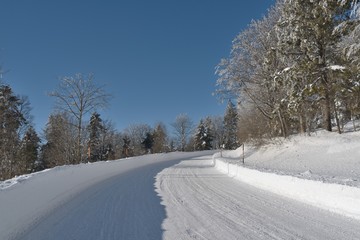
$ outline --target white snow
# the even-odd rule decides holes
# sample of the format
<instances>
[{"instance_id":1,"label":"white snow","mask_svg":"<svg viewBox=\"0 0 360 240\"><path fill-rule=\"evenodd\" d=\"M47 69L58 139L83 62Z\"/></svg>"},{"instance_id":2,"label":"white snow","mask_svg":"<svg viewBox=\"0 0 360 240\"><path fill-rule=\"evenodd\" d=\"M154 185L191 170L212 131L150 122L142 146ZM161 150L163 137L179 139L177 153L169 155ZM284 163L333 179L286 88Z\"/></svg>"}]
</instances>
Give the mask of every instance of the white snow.
<instances>
[{"instance_id":1,"label":"white snow","mask_svg":"<svg viewBox=\"0 0 360 240\"><path fill-rule=\"evenodd\" d=\"M100 228L102 236L121 236L118 225L119 219L112 209L116 209L117 213L122 214L124 210L121 204L114 207L112 206L120 201L131 209L125 214L131 214L132 199L140 196L150 202L138 205L137 216L144 218L142 224L152 220L151 215L163 220L162 228L156 229L156 235L164 231L163 239L235 239L240 235L244 239L267 239L271 238L290 239L351 239L351 236L360 239L359 223L360 215L360 132L350 132L351 127L347 125L346 133L341 134L319 131L309 136L294 136L286 140L277 140L273 143L259 148L245 144L245 165L242 165L242 148L232 151L222 151L222 157L217 153L180 153L158 154L106 162L57 167L53 169L14 178L0 183L0 239L11 239L15 236L19 236L31 226L39 226L45 216L71 201L65 212L71 213L71 208L77 208L78 201L84 204L87 195L76 198L80 193L87 192L93 196L76 214L75 218L57 212L43 227L34 232L33 239L40 239L43 228L67 226L77 219L82 219L84 212L89 216L96 216L102 212L105 221L89 232L94 233ZM128 192L136 191L128 200L119 188L112 196L106 197L119 182L109 182L104 185L99 184L118 175L142 168L147 169L147 175L143 177L141 171L131 178L131 185L123 184ZM93 240L96 236L84 231L92 228L89 221L74 227L74 231L84 226L83 232L72 234L71 230L62 233L53 239L66 239L83 234ZM155 206L160 199L153 196L155 188L167 213L157 213L159 206L149 209L150 214L146 213L147 206ZM159 172L154 172L161 167L150 167L163 162L168 168L170 160L185 161ZM56 224L61 219L71 219L69 223ZM140 239L144 237L140 233L133 239ZM153 185L154 173L156 177L155 187ZM99 225L99 221L95 220L91 223ZM101 209L93 211L90 206ZM102 191L103 186L107 187Z\"/></svg>"},{"instance_id":2,"label":"white snow","mask_svg":"<svg viewBox=\"0 0 360 240\"><path fill-rule=\"evenodd\" d=\"M319 131L313 136L296 136L277 144L271 144L258 148L249 146L245 147L245 166L242 166L242 148L232 151L222 153L224 157L220 159L220 153L214 155L217 169L241 181L265 190L319 207L334 212L358 219L360 219L360 132L350 132L341 134Z\"/></svg>"},{"instance_id":3,"label":"white snow","mask_svg":"<svg viewBox=\"0 0 360 240\"><path fill-rule=\"evenodd\" d=\"M342 71L346 69L344 66L336 65L331 65L333 66L329 66L328 69L336 71L337 70L338 70Z\"/></svg>"},{"instance_id":4,"label":"white snow","mask_svg":"<svg viewBox=\"0 0 360 240\"><path fill-rule=\"evenodd\" d=\"M280 73L284 73L289 71L289 69L290 71L292 67L287 67L280 72Z\"/></svg>"},{"instance_id":5,"label":"white snow","mask_svg":"<svg viewBox=\"0 0 360 240\"><path fill-rule=\"evenodd\" d=\"M211 156L185 160L175 166L165 169L156 176L156 190L160 195L166 210L167 217L162 225L164 232L162 240L180 239L240 239L244 240L273 239L314 239L318 240L341 239L360 239L360 222L296 201L253 187L234 178L229 177L214 168ZM268 175L262 181L271 181ZM237 172L231 173L231 177ZM289 190L285 186L285 191Z\"/></svg>"},{"instance_id":6,"label":"white snow","mask_svg":"<svg viewBox=\"0 0 360 240\"><path fill-rule=\"evenodd\" d=\"M52 169L38 173L17 177L0 183L0 239L3 240L11 239L15 236L19 235L29 227L35 224L55 209L72 199L81 192L94 185L112 177L131 170L142 167L158 162L187 158L203 154L204 153L171 153L169 154L162 154L150 155L107 162L99 162L95 163L56 167ZM107 220L111 221L111 217Z\"/></svg>"},{"instance_id":7,"label":"white snow","mask_svg":"<svg viewBox=\"0 0 360 240\"><path fill-rule=\"evenodd\" d=\"M3 181L0 181L0 190L3 190L7 188L11 187L16 184L20 183L27 180L28 179L38 174L41 174L46 172L50 170L51 169L47 169L39 172L28 174L23 175L14 177L14 178Z\"/></svg>"}]
</instances>

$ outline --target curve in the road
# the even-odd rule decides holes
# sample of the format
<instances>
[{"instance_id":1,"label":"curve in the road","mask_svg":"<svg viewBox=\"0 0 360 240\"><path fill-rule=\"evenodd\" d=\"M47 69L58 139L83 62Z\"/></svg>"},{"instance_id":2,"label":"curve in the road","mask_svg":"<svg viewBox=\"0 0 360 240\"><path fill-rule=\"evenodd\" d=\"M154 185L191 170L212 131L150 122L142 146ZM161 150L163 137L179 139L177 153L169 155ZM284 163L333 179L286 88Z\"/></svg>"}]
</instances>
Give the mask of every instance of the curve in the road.
<instances>
[{"instance_id":1,"label":"curve in the road","mask_svg":"<svg viewBox=\"0 0 360 240\"><path fill-rule=\"evenodd\" d=\"M151 164L128 171L97 184L80 193L74 198L52 212L45 217L38 223L16 239L23 240L68 240L72 239L83 240L95 240L128 239L138 240L155 239L161 239L163 232L161 225L165 218L164 206L161 205L159 197L154 190L155 175L165 168L179 162L179 160L170 160Z\"/></svg>"}]
</instances>

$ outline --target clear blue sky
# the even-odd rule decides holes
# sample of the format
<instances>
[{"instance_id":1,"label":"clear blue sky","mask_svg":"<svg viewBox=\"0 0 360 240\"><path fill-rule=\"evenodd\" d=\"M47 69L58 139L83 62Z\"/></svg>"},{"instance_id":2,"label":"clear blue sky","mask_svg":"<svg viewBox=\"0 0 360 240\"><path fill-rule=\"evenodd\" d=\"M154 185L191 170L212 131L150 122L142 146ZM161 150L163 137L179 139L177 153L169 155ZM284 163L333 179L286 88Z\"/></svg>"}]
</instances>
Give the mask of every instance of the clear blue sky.
<instances>
[{"instance_id":1,"label":"clear blue sky","mask_svg":"<svg viewBox=\"0 0 360 240\"><path fill-rule=\"evenodd\" d=\"M226 105L220 103L212 94L215 90L216 77L213 72L222 57L228 57L233 38L250 23L251 19L260 19L275 0L114 0L63 0L59 1L39 0L2 0L0 4L0 63L4 69L9 71L4 77L4 81L12 86L16 94L29 96L36 129L43 129L49 116L53 111L53 99L46 94L55 89L61 76L70 76L76 73L94 73L96 83L106 85L106 90L114 96L107 111L100 111L102 118L112 120L120 131L132 123L147 123L151 125L159 121L170 124L179 113L186 113L196 122L207 115L222 115Z\"/></svg>"}]
</instances>

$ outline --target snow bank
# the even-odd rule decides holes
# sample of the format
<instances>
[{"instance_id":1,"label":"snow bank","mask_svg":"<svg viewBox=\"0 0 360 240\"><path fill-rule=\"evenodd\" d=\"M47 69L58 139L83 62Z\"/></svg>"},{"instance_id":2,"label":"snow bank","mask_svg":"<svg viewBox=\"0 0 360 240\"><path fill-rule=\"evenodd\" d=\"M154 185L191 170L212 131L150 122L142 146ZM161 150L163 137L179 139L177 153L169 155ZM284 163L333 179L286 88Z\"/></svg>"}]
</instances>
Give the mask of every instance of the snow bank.
<instances>
[{"instance_id":1,"label":"snow bank","mask_svg":"<svg viewBox=\"0 0 360 240\"><path fill-rule=\"evenodd\" d=\"M290 175L299 178L356 187L360 188L360 132L347 132L340 135L336 132L331 133L323 131L319 131L311 136L293 136L289 139L275 142L261 147L255 147L245 143L245 167L258 170L265 172L275 173L279 175ZM223 157L226 159L237 159L239 163L242 158L242 147L234 151L223 151Z\"/></svg>"},{"instance_id":2,"label":"snow bank","mask_svg":"<svg viewBox=\"0 0 360 240\"><path fill-rule=\"evenodd\" d=\"M323 131L319 131L313 136L296 136L281 143L267 145L260 148L256 148L251 146L245 146L245 165L241 164L243 155L242 148L232 151L224 151L221 155L218 153L213 156L216 168L222 172L241 181L262 189L318 207L334 212L342 214L360 220L360 132L349 132L340 135L336 133L330 133Z\"/></svg>"},{"instance_id":3,"label":"snow bank","mask_svg":"<svg viewBox=\"0 0 360 240\"><path fill-rule=\"evenodd\" d=\"M51 169L47 169L39 172L28 174L23 175L14 177L14 178L3 181L0 181L0 190L3 190L12 187L13 185L21 183L34 176L40 174L44 173L50 170Z\"/></svg>"},{"instance_id":4,"label":"snow bank","mask_svg":"<svg viewBox=\"0 0 360 240\"><path fill-rule=\"evenodd\" d=\"M234 164L225 161L221 159L216 159L215 163L215 167L222 172L241 181L264 190L268 191L306 203L318 207L337 213L339 213L360 220L360 189L353 187L336 184L332 184L298 178L291 176L278 175L273 173L267 173L252 169L250 169Z\"/></svg>"}]
</instances>

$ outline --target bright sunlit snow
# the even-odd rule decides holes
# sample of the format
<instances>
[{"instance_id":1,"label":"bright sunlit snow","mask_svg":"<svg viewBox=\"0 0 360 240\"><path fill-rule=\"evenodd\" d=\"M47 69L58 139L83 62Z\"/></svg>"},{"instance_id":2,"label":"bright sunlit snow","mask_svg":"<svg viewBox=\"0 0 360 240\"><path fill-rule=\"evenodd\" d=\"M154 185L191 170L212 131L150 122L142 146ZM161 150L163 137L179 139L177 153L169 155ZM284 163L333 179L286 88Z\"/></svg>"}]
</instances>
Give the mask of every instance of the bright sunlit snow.
<instances>
[{"instance_id":1,"label":"bright sunlit snow","mask_svg":"<svg viewBox=\"0 0 360 240\"><path fill-rule=\"evenodd\" d=\"M348 132L341 134L319 131L310 136L294 136L287 140L279 141L259 148L245 144L245 166L242 166L242 147L234 151L223 151L222 154L211 152L156 154L114 161L58 167L35 174L20 176L0 183L0 239L50 239L104 239L236 239L238 235L243 239L267 239L271 238L292 239L360 239L360 183L360 132ZM119 216L129 215L125 219Z\"/></svg>"}]
</instances>

